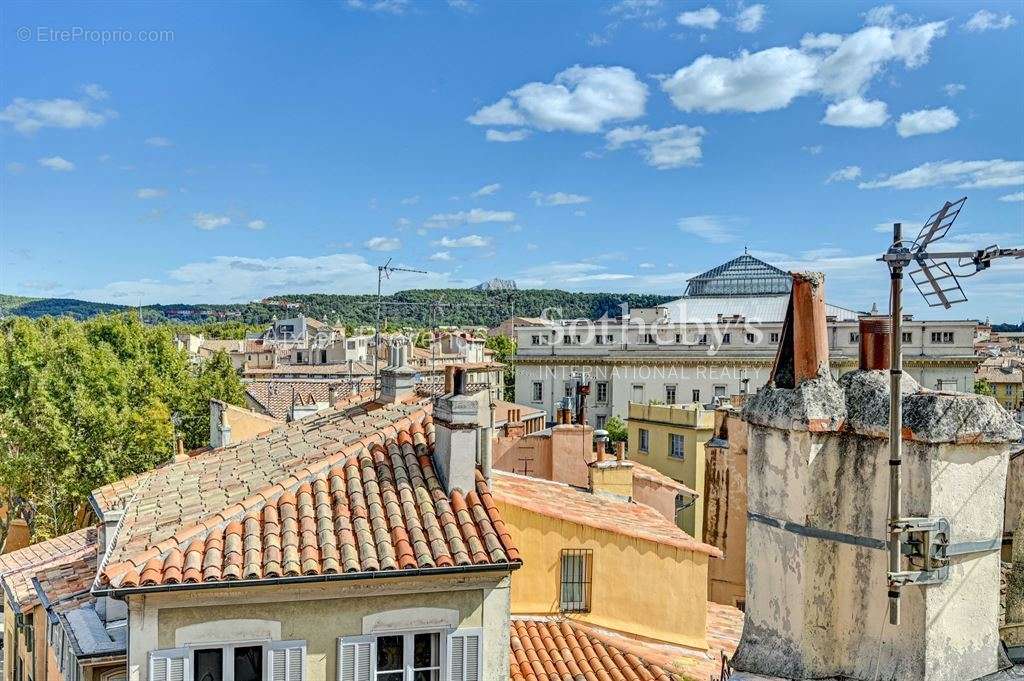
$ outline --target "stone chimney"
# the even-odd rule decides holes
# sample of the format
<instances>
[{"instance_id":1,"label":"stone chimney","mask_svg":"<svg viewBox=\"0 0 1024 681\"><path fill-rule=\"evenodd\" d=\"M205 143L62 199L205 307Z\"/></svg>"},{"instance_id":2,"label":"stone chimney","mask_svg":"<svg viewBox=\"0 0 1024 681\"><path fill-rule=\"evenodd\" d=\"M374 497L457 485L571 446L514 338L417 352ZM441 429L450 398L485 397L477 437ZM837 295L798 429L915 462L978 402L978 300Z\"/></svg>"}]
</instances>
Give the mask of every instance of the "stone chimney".
<instances>
[{"instance_id":1,"label":"stone chimney","mask_svg":"<svg viewBox=\"0 0 1024 681\"><path fill-rule=\"evenodd\" d=\"M621 500L630 500L634 497L633 474L633 463L623 459L612 459L604 458L606 454L599 449L598 454L599 458L588 465L588 481L591 492L596 495L612 497Z\"/></svg>"},{"instance_id":2,"label":"stone chimney","mask_svg":"<svg viewBox=\"0 0 1024 681\"><path fill-rule=\"evenodd\" d=\"M106 510L102 517L102 524L99 529L99 539L97 549L99 553L99 564L103 564L106 555L115 540L118 528L124 513L122 508ZM96 606L97 614L106 625L123 620L127 617L127 605L125 601L112 598L108 596L97 597Z\"/></svg>"},{"instance_id":3,"label":"stone chimney","mask_svg":"<svg viewBox=\"0 0 1024 681\"><path fill-rule=\"evenodd\" d=\"M415 391L417 372L407 364L407 347L405 345L389 348L392 364L380 370L380 381L381 385L379 402L391 404L400 402Z\"/></svg>"},{"instance_id":4,"label":"stone chimney","mask_svg":"<svg viewBox=\"0 0 1024 681\"><path fill-rule=\"evenodd\" d=\"M19 550L28 546L31 544L31 533L27 522L22 517L13 517L10 522L3 546L2 553L8 553Z\"/></svg>"},{"instance_id":5,"label":"stone chimney","mask_svg":"<svg viewBox=\"0 0 1024 681\"><path fill-rule=\"evenodd\" d=\"M475 489L475 473L483 453L484 435L488 418L487 391L481 391L474 395L464 394L465 386L463 373L460 368L454 375L456 388L463 391L440 396L435 401L433 411L435 434L434 460L438 474L449 493L456 489L466 493Z\"/></svg>"},{"instance_id":6,"label":"stone chimney","mask_svg":"<svg viewBox=\"0 0 1024 681\"><path fill-rule=\"evenodd\" d=\"M766 676L788 679L843 678L930 681L978 678L997 670L1000 549L1008 443L1020 436L1020 429L993 399L979 395L925 391L908 375L903 376L904 518L926 519L939 530L928 535L941 554L932 566L913 556L904 557L902 571L927 571L927 583L901 587L901 624L888 624L888 585L889 383L887 371L857 370L833 381L819 352L827 345L816 299L824 297L821 275L796 275L783 337L789 353L780 348L772 382L747 400L741 415L748 428L746 616L741 642L733 661L735 681ZM923 540L926 536L915 528L905 538Z\"/></svg>"},{"instance_id":7,"label":"stone chimney","mask_svg":"<svg viewBox=\"0 0 1024 681\"><path fill-rule=\"evenodd\" d=\"M214 448L224 447L231 443L231 427L227 420L226 411L226 404L220 400L210 399L210 448Z\"/></svg>"}]
</instances>

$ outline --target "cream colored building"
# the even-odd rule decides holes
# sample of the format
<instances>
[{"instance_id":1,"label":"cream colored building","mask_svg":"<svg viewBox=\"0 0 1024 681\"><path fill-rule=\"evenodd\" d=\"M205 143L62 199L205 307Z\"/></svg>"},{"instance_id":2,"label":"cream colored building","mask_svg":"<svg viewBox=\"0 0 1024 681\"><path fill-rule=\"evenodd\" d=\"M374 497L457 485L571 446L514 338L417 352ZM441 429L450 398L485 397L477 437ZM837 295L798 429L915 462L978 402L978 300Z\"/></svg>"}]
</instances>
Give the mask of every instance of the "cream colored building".
<instances>
[{"instance_id":1,"label":"cream colored building","mask_svg":"<svg viewBox=\"0 0 1024 681\"><path fill-rule=\"evenodd\" d=\"M704 491L705 461L705 443L711 438L714 427L715 413L698 404L682 405L666 405L630 403L628 407L628 450L631 459L648 466L694 490ZM704 500L702 494L676 509L676 523L693 537L703 537Z\"/></svg>"},{"instance_id":2,"label":"cream colored building","mask_svg":"<svg viewBox=\"0 0 1024 681\"><path fill-rule=\"evenodd\" d=\"M625 419L629 402L660 402L668 404L713 403L717 397L754 392L767 382L781 336L790 285L788 274L751 256L744 255L691 279L685 296L656 308L625 310L618 316L601 319L519 320L516 325L515 402L544 409L552 421L558 402L567 396L575 375L582 374L592 389L586 403L589 422L600 429L613 414ZM975 321L967 320L920 320L908 315L903 324L904 370L926 388L972 391L975 371L981 360L974 352ZM835 377L857 368L859 332L858 318L868 313L828 305L826 315L831 368Z\"/></svg>"}]
</instances>

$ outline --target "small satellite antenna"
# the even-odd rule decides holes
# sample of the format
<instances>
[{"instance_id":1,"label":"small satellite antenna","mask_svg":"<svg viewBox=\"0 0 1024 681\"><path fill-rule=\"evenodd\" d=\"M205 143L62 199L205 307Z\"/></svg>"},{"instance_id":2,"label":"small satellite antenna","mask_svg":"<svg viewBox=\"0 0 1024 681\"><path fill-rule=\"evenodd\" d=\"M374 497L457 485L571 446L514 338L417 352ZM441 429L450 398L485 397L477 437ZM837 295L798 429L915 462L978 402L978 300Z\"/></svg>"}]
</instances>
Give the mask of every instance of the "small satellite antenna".
<instances>
[{"instance_id":1,"label":"small satellite antenna","mask_svg":"<svg viewBox=\"0 0 1024 681\"><path fill-rule=\"evenodd\" d=\"M990 267L994 259L1006 257L1024 258L1024 248L1000 248L994 245L980 250L939 252L929 250L931 246L946 236L967 201L966 196L954 202L947 202L929 217L915 239L909 242L904 241L900 222L893 225L893 243L880 259L889 267L891 280L890 303L891 324L890 391L890 469L889 560L887 578L889 602L890 623L898 626L900 614L900 588L906 585L935 583L945 580L942 557L932 550L933 544L943 544L950 528L946 519L901 518L902 410L901 396L902 358L902 282L904 270L915 266L908 274L929 307L948 307L968 300L959 281ZM901 557L906 546L914 556L917 547L924 546L924 569L920 571L902 571ZM905 533L922 534L922 541L904 541Z\"/></svg>"},{"instance_id":2,"label":"small satellite antenna","mask_svg":"<svg viewBox=\"0 0 1024 681\"><path fill-rule=\"evenodd\" d=\"M382 265L377 266L378 279L377 284L377 301L374 346L374 389L375 395L379 395L379 358L381 335L382 299L382 280L386 278L390 280L390 274L397 271L415 273L428 274L428 272L420 270L398 267L391 264L392 258L390 258Z\"/></svg>"}]
</instances>

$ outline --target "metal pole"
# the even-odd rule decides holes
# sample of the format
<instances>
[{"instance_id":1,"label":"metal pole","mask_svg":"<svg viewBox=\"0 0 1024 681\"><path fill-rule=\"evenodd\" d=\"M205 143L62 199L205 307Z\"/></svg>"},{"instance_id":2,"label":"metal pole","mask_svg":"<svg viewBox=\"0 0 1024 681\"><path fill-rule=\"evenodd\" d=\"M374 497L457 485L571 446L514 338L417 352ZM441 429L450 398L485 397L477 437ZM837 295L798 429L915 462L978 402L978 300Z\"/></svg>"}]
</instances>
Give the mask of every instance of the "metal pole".
<instances>
[{"instance_id":1,"label":"metal pole","mask_svg":"<svg viewBox=\"0 0 1024 681\"><path fill-rule=\"evenodd\" d=\"M374 394L375 398L379 396L379 377L378 366L380 345L382 301L381 294L381 285L384 267L378 265L377 300L374 351Z\"/></svg>"},{"instance_id":2,"label":"metal pole","mask_svg":"<svg viewBox=\"0 0 1024 681\"><path fill-rule=\"evenodd\" d=\"M890 574L901 570L901 535L898 525L901 514L902 414L901 386L902 364L902 335L901 328L902 316L901 305L903 264L894 261L891 268L891 292L890 309L891 317L890 402L889 428L890 460L889 498L890 516L889 558L888 567ZM888 586L890 623L897 626L900 621L900 594L898 586ZM893 225L894 245L899 246L902 240L902 228L900 222Z\"/></svg>"}]
</instances>

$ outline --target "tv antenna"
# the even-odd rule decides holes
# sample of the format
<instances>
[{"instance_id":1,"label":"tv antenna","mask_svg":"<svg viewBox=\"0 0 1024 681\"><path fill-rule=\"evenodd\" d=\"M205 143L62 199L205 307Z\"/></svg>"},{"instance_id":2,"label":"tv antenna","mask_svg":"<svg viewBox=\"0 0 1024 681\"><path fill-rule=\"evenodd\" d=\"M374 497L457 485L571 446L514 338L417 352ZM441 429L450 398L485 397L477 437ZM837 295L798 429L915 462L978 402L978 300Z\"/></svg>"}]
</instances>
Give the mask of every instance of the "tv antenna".
<instances>
[{"instance_id":1,"label":"tv antenna","mask_svg":"<svg viewBox=\"0 0 1024 681\"><path fill-rule=\"evenodd\" d=\"M965 251L930 251L931 246L946 236L967 201L966 196L954 202L947 202L929 217L914 240L904 241L900 222L893 225L893 243L879 260L889 267L891 280L890 303L891 326L889 443L890 447L888 571L887 575L890 623L898 626L900 617L900 587L912 584L926 584L944 581L948 568L943 569L944 554L933 555L933 544L942 544L948 537L948 520L940 518L901 518L902 410L901 398L902 358L902 286L904 270L915 266L908 274L929 307L949 307L967 300L959 279L970 277L990 267L993 260L1006 257L1024 258L1024 248L1000 248L994 245L979 250ZM920 571L902 571L901 558L905 543L915 553L914 546L923 546L924 569ZM904 541L904 533L922 533L924 542Z\"/></svg>"},{"instance_id":2,"label":"tv antenna","mask_svg":"<svg viewBox=\"0 0 1024 681\"><path fill-rule=\"evenodd\" d=\"M375 332L374 349L374 391L375 397L379 395L379 358L381 335L382 289L382 280L386 278L389 279L392 272L403 272L427 274L427 272L420 270L400 267L391 265L392 258L389 258L384 264L377 266L377 298Z\"/></svg>"}]
</instances>

